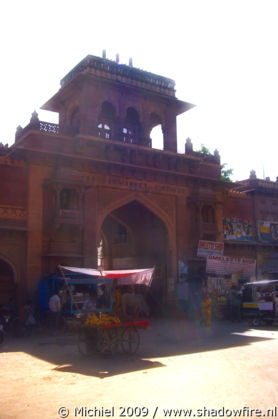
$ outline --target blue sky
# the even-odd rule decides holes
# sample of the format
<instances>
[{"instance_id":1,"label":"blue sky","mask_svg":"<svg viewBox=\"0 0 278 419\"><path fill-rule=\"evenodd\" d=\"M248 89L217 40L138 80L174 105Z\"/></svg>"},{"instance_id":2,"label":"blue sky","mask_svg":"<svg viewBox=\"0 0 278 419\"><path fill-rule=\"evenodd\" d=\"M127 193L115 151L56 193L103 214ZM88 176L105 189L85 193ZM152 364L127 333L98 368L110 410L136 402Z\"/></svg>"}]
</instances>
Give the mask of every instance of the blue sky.
<instances>
[{"instance_id":1,"label":"blue sky","mask_svg":"<svg viewBox=\"0 0 278 419\"><path fill-rule=\"evenodd\" d=\"M276 164L278 129L278 69L277 50L278 34L277 15L278 6L276 1L238 0L229 1L223 0L175 0L169 1L143 0L136 2L130 0L104 1L87 0L71 1L15 1L1 2L0 10L1 62L1 123L0 142L13 144L16 126L28 124L32 112L39 109L59 88L59 82L67 72L88 54L101 55L103 49L107 50L107 58L112 59L119 53L121 62L127 65L129 57L133 57L133 66L171 78L176 81L176 95L179 99L194 103L196 107L178 118L178 152L183 152L186 138L191 137L195 151L203 144L213 152L217 147L221 156L221 162L234 169L234 180L246 179L253 168L259 177L268 176L274 181L278 175ZM41 120L53 120L52 116L40 111Z\"/></svg>"}]
</instances>

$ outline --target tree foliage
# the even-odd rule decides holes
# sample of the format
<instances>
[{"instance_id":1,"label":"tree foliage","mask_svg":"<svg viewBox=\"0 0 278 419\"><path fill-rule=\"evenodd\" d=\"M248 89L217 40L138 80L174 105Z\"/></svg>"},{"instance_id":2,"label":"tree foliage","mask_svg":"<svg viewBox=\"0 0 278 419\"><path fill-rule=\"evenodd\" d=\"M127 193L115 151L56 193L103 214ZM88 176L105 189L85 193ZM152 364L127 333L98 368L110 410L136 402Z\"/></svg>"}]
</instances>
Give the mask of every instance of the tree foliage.
<instances>
[{"instance_id":1,"label":"tree foliage","mask_svg":"<svg viewBox=\"0 0 278 419\"><path fill-rule=\"evenodd\" d=\"M212 154L208 148L203 144L201 144L201 149L196 151L199 153L201 153L207 155L212 155Z\"/></svg>"},{"instance_id":2,"label":"tree foliage","mask_svg":"<svg viewBox=\"0 0 278 419\"><path fill-rule=\"evenodd\" d=\"M224 168L228 165L225 163L222 165L221 172L221 180L225 181L232 182L231 175L233 175L233 172L234 170L230 168ZM208 156L212 154L208 148L203 144L201 144L201 149L196 152L198 152Z\"/></svg>"},{"instance_id":3,"label":"tree foliage","mask_svg":"<svg viewBox=\"0 0 278 419\"><path fill-rule=\"evenodd\" d=\"M229 168L230 169L225 169L226 164L225 162L222 166L221 173L221 179L225 181L232 182L232 179L230 177L233 173L233 169Z\"/></svg>"}]
</instances>

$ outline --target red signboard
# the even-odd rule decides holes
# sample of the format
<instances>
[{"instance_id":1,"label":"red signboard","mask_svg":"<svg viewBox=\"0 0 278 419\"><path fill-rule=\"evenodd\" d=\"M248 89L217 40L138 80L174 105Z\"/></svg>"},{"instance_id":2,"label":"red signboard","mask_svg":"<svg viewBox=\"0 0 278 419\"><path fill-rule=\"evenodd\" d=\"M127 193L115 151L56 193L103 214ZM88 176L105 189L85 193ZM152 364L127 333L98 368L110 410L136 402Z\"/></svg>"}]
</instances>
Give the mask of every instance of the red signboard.
<instances>
[{"instance_id":1,"label":"red signboard","mask_svg":"<svg viewBox=\"0 0 278 419\"><path fill-rule=\"evenodd\" d=\"M209 255L223 255L224 247L224 243L222 242L216 242L212 241L200 240L198 246L197 256L205 257Z\"/></svg>"}]
</instances>

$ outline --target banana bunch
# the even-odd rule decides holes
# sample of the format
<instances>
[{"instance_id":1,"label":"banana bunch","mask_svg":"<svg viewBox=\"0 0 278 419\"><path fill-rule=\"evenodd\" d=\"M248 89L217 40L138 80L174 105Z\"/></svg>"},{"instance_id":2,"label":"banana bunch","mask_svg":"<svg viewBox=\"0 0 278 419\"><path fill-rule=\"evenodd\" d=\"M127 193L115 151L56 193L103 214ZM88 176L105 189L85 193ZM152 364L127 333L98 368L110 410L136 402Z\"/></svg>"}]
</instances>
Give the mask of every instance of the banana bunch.
<instances>
[{"instance_id":1,"label":"banana bunch","mask_svg":"<svg viewBox=\"0 0 278 419\"><path fill-rule=\"evenodd\" d=\"M113 316L109 314L103 313L100 314L100 317L99 317L94 313L90 314L89 314L86 320L85 325L90 325L97 326L105 324L119 324L120 322L119 318L117 316Z\"/></svg>"},{"instance_id":2,"label":"banana bunch","mask_svg":"<svg viewBox=\"0 0 278 419\"><path fill-rule=\"evenodd\" d=\"M118 324L120 323L120 319L116 316L109 314L105 313L101 313L100 315L102 324L110 324L110 323L114 324Z\"/></svg>"},{"instance_id":3,"label":"banana bunch","mask_svg":"<svg viewBox=\"0 0 278 419\"><path fill-rule=\"evenodd\" d=\"M86 321L85 320L85 325L91 325L95 326L103 324L101 322L101 321L95 313L93 313L88 315Z\"/></svg>"}]
</instances>

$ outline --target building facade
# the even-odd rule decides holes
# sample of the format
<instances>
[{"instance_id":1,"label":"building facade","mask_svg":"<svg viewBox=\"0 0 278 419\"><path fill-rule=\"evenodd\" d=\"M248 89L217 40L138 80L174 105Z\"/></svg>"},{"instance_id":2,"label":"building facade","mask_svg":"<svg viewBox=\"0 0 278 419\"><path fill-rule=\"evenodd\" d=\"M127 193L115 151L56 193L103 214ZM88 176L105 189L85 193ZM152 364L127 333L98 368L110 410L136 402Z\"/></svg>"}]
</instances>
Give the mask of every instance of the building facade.
<instances>
[{"instance_id":1,"label":"building facade","mask_svg":"<svg viewBox=\"0 0 278 419\"><path fill-rule=\"evenodd\" d=\"M54 271L58 264L83 267L100 267L112 269L157 267L151 291L159 298L167 299L174 293L178 276L179 260L186 264L205 266L205 260L197 257L198 243L200 239L225 243L226 255L256 258L268 248L268 255L275 254L275 242L261 243L254 228L258 220L278 220L274 209L278 202L278 183L251 179L235 184L221 180L220 158L216 150L213 156L194 152L191 140L187 140L184 154L177 153L176 116L193 108L191 104L177 99L173 80L134 68L131 64L121 65L104 57L88 56L62 79L60 90L41 108L59 113L59 125L39 121L36 111L32 115L29 125L24 128L18 127L14 145L0 148L0 291L2 302L13 295L20 302L36 293L38 281L41 276ZM227 234L228 219L238 218L250 220L253 230L250 240L250 228L244 238ZM161 125L163 136L163 151L152 147L152 128ZM270 202L268 211L263 201Z\"/></svg>"}]
</instances>

